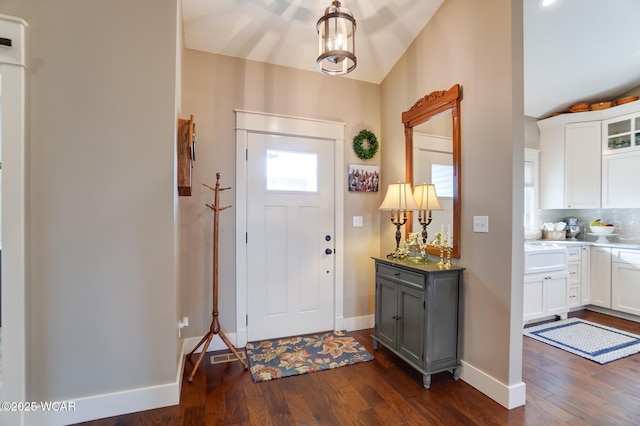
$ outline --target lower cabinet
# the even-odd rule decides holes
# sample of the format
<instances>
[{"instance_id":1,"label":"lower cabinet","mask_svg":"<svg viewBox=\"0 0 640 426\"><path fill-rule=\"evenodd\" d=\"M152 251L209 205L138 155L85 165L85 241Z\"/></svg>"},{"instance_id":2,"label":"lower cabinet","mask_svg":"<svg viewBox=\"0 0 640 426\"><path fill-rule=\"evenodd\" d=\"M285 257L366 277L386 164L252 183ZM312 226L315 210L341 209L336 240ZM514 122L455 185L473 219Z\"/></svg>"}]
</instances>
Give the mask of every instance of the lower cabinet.
<instances>
[{"instance_id":1,"label":"lower cabinet","mask_svg":"<svg viewBox=\"0 0 640 426\"><path fill-rule=\"evenodd\" d=\"M561 271L542 274L537 274L525 275L524 281L523 298L523 321L525 322L555 315L566 318L569 310L568 275L566 271Z\"/></svg>"},{"instance_id":2,"label":"lower cabinet","mask_svg":"<svg viewBox=\"0 0 640 426\"><path fill-rule=\"evenodd\" d=\"M611 308L615 310L640 316L640 250L612 249L611 278Z\"/></svg>"},{"instance_id":3,"label":"lower cabinet","mask_svg":"<svg viewBox=\"0 0 640 426\"><path fill-rule=\"evenodd\" d=\"M374 349L378 350L380 343L386 347L423 374L423 386L429 390L433 373L449 370L453 371L454 380L459 379L460 367L460 296L463 268L440 269L435 263L420 264L375 258L376 278L375 325L373 336Z\"/></svg>"},{"instance_id":4,"label":"lower cabinet","mask_svg":"<svg viewBox=\"0 0 640 426\"><path fill-rule=\"evenodd\" d=\"M570 308L574 308L580 306L588 305L590 300L589 292L590 270L589 272L590 254L591 246L585 246L568 247L568 269L569 273L568 284L568 304Z\"/></svg>"},{"instance_id":5,"label":"lower cabinet","mask_svg":"<svg viewBox=\"0 0 640 426\"><path fill-rule=\"evenodd\" d=\"M607 247L591 247L590 270L590 304L611 309L611 271L612 249Z\"/></svg>"}]
</instances>

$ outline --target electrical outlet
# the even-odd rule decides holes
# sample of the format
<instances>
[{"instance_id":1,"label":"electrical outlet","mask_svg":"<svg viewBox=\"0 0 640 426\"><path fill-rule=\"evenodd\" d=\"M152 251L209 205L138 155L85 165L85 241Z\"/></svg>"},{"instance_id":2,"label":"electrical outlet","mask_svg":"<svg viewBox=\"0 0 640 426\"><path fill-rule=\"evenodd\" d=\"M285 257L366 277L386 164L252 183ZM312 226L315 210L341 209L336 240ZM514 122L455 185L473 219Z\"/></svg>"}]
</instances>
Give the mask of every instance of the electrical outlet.
<instances>
[{"instance_id":1,"label":"electrical outlet","mask_svg":"<svg viewBox=\"0 0 640 426\"><path fill-rule=\"evenodd\" d=\"M363 216L353 216L353 227L363 227Z\"/></svg>"},{"instance_id":2,"label":"electrical outlet","mask_svg":"<svg viewBox=\"0 0 640 426\"><path fill-rule=\"evenodd\" d=\"M488 233L489 231L489 221L488 216L474 216L473 219L473 232L480 233Z\"/></svg>"},{"instance_id":3,"label":"electrical outlet","mask_svg":"<svg viewBox=\"0 0 640 426\"><path fill-rule=\"evenodd\" d=\"M178 322L178 336L180 339L182 329L189 326L189 320L187 315L180 320Z\"/></svg>"}]
</instances>

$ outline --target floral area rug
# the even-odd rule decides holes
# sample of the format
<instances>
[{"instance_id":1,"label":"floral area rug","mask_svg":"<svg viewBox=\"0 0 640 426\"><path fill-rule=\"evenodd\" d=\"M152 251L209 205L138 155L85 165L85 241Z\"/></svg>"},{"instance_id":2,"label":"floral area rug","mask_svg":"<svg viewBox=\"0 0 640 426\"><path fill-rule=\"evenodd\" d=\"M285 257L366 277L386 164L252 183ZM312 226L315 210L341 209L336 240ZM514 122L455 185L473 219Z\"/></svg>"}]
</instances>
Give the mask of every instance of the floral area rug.
<instances>
[{"instance_id":1,"label":"floral area rug","mask_svg":"<svg viewBox=\"0 0 640 426\"><path fill-rule=\"evenodd\" d=\"M246 351L252 376L254 382L266 381L286 377L341 367L367 361L374 360L373 356L346 331L336 331L326 333L246 343Z\"/></svg>"}]
</instances>

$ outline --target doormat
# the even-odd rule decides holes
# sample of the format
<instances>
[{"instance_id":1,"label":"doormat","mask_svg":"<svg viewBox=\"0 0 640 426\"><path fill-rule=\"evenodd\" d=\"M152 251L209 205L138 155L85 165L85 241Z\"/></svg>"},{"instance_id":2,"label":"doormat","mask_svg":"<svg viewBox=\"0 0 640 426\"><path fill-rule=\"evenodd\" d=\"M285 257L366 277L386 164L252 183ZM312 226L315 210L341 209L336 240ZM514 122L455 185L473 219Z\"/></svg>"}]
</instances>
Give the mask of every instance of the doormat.
<instances>
[{"instance_id":1,"label":"doormat","mask_svg":"<svg viewBox=\"0 0 640 426\"><path fill-rule=\"evenodd\" d=\"M375 359L372 355L346 331L336 331L324 333L246 343L246 350L253 382L259 382L342 367Z\"/></svg>"},{"instance_id":2,"label":"doormat","mask_svg":"<svg viewBox=\"0 0 640 426\"><path fill-rule=\"evenodd\" d=\"M557 321L523 329L524 335L596 362L600 364L605 364L640 352L640 336L610 327L575 318Z\"/></svg>"}]
</instances>

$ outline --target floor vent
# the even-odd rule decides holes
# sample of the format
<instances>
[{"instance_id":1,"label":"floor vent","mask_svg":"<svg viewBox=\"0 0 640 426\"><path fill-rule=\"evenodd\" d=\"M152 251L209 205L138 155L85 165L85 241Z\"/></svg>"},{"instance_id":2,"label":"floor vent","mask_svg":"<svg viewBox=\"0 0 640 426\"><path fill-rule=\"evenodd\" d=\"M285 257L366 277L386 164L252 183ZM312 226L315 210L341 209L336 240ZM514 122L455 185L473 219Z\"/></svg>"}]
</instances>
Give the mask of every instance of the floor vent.
<instances>
[{"instance_id":1,"label":"floor vent","mask_svg":"<svg viewBox=\"0 0 640 426\"><path fill-rule=\"evenodd\" d=\"M229 362L236 361L237 359L233 353L224 353L226 354L212 355L210 359L212 365L213 364L219 364ZM244 351L243 351L238 350L238 354L241 359L246 359L246 355Z\"/></svg>"}]
</instances>

